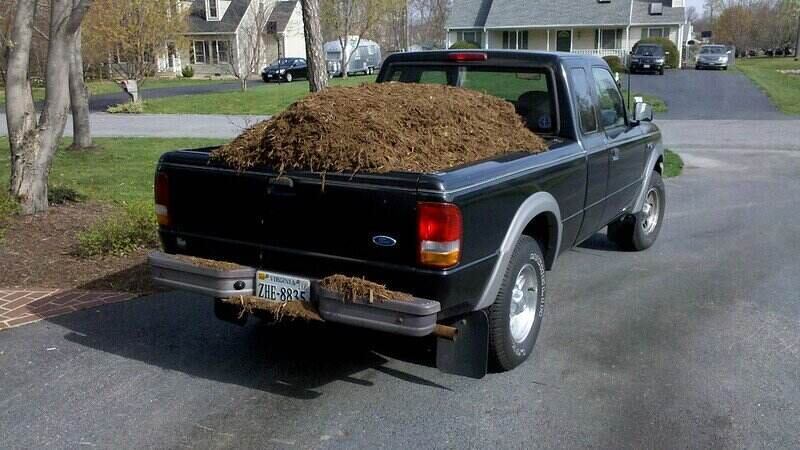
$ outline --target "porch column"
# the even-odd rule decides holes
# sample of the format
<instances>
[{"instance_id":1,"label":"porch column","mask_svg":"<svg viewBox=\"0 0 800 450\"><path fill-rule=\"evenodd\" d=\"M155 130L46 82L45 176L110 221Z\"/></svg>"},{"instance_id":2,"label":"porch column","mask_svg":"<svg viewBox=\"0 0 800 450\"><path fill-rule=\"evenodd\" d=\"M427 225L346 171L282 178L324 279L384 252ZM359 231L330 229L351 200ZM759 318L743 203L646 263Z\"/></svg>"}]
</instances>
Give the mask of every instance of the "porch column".
<instances>
[{"instance_id":1,"label":"porch column","mask_svg":"<svg viewBox=\"0 0 800 450\"><path fill-rule=\"evenodd\" d=\"M683 40L683 35L684 37L683 29L684 25L682 23L678 28L678 37L677 41L678 43L677 47L678 53L678 69L682 68L682 62Z\"/></svg>"},{"instance_id":2,"label":"porch column","mask_svg":"<svg viewBox=\"0 0 800 450\"><path fill-rule=\"evenodd\" d=\"M550 51L550 29L547 29L546 32L546 50L549 51Z\"/></svg>"},{"instance_id":3,"label":"porch column","mask_svg":"<svg viewBox=\"0 0 800 450\"><path fill-rule=\"evenodd\" d=\"M483 31L483 48L485 49L489 49L489 43L488 34L486 28L484 28Z\"/></svg>"},{"instance_id":4,"label":"porch column","mask_svg":"<svg viewBox=\"0 0 800 450\"><path fill-rule=\"evenodd\" d=\"M596 32L597 34L596 45L596 49L599 51L601 48L601 43L602 29L598 28L597 28Z\"/></svg>"},{"instance_id":5,"label":"porch column","mask_svg":"<svg viewBox=\"0 0 800 450\"><path fill-rule=\"evenodd\" d=\"M450 38L450 29L446 29L448 28L445 29L446 33L445 44L446 42L445 48L448 49L449 49L451 45Z\"/></svg>"}]
</instances>

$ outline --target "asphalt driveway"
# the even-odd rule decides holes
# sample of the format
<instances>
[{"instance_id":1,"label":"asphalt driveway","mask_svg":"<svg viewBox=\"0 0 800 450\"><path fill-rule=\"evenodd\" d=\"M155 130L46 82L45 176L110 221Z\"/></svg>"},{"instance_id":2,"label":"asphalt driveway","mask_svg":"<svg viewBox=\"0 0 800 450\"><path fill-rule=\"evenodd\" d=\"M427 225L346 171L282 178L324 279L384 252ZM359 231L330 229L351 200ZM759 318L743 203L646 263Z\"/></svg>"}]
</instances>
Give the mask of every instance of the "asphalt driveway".
<instances>
[{"instance_id":1,"label":"asphalt driveway","mask_svg":"<svg viewBox=\"0 0 800 450\"><path fill-rule=\"evenodd\" d=\"M631 91L655 95L667 102L668 112L656 114L657 118L681 120L693 119L712 120L778 120L787 118L770 102L769 98L744 75L732 68L727 71L686 69L688 70L667 70L663 76L648 74L636 74L631 76ZM624 79L622 87L626 87Z\"/></svg>"},{"instance_id":2,"label":"asphalt driveway","mask_svg":"<svg viewBox=\"0 0 800 450\"><path fill-rule=\"evenodd\" d=\"M666 181L668 200L666 221L657 245L643 253L620 252L601 234L563 256L549 275L549 300L540 338L531 360L514 371L473 380L441 374L434 367L430 341L392 337L333 327L247 325L243 328L214 321L210 299L175 293L155 295L0 332L0 440L5 448L150 447L294 448L577 447L628 448L800 448L800 257L800 225L795 219L800 187L800 122L709 122L729 136L725 146L702 132L688 141L683 131L691 122L661 122L667 144L678 150L688 164L683 175Z\"/></svg>"}]
</instances>

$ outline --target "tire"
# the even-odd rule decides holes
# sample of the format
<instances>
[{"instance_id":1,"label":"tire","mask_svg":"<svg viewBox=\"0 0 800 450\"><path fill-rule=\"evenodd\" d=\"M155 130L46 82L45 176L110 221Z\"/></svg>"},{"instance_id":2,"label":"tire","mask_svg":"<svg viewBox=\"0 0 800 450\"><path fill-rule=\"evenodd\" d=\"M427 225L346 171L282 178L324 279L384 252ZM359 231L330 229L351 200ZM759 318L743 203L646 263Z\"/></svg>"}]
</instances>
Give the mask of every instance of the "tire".
<instances>
[{"instance_id":1,"label":"tire","mask_svg":"<svg viewBox=\"0 0 800 450\"><path fill-rule=\"evenodd\" d=\"M262 78L263 82L265 83L269 83L270 80L265 76L263 77Z\"/></svg>"},{"instance_id":2,"label":"tire","mask_svg":"<svg viewBox=\"0 0 800 450\"><path fill-rule=\"evenodd\" d=\"M662 75L663 77L664 73L664 69L662 67L659 71L659 75Z\"/></svg>"},{"instance_id":3,"label":"tire","mask_svg":"<svg viewBox=\"0 0 800 450\"><path fill-rule=\"evenodd\" d=\"M655 243L663 223L666 201L664 185L660 173L653 171L645 196L645 203L641 212L624 216L620 219L608 225L608 238L625 250L641 251L650 247Z\"/></svg>"},{"instance_id":4,"label":"tire","mask_svg":"<svg viewBox=\"0 0 800 450\"><path fill-rule=\"evenodd\" d=\"M246 324L248 317L247 313L242 314L242 307L224 302L220 299L214 299L214 313L216 318L220 320L242 326Z\"/></svg>"},{"instance_id":5,"label":"tire","mask_svg":"<svg viewBox=\"0 0 800 450\"><path fill-rule=\"evenodd\" d=\"M543 256L538 244L534 239L523 235L515 248L505 272L501 287L493 305L488 308L489 324L489 350L490 362L494 370L503 371L510 370L524 362L532 352L542 322L545 293L545 266ZM512 328L512 317L514 317L515 324ZM520 298L516 302L513 298Z\"/></svg>"},{"instance_id":6,"label":"tire","mask_svg":"<svg viewBox=\"0 0 800 450\"><path fill-rule=\"evenodd\" d=\"M286 73L285 78L286 82L291 83L293 81L293 77L291 73Z\"/></svg>"},{"instance_id":7,"label":"tire","mask_svg":"<svg viewBox=\"0 0 800 450\"><path fill-rule=\"evenodd\" d=\"M729 67L725 66L721 68L723 69L722 70L726 71L729 69L727 68Z\"/></svg>"}]
</instances>

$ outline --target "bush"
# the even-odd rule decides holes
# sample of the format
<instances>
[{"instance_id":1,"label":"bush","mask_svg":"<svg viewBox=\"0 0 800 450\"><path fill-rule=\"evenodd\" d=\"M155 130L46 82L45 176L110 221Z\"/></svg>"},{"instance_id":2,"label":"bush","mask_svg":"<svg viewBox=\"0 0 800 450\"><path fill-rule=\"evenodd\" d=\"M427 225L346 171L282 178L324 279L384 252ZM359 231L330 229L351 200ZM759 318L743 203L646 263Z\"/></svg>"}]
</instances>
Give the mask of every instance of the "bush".
<instances>
[{"instance_id":1,"label":"bush","mask_svg":"<svg viewBox=\"0 0 800 450\"><path fill-rule=\"evenodd\" d=\"M620 58L614 55L610 55L608 56L604 56L603 58L607 63L612 71L613 72L622 73L626 73L627 69Z\"/></svg>"},{"instance_id":2,"label":"bush","mask_svg":"<svg viewBox=\"0 0 800 450\"><path fill-rule=\"evenodd\" d=\"M188 65L184 66L181 71L183 77L186 78L192 78L194 75L194 70L192 66Z\"/></svg>"},{"instance_id":3,"label":"bush","mask_svg":"<svg viewBox=\"0 0 800 450\"><path fill-rule=\"evenodd\" d=\"M4 228L7 221L11 216L19 212L19 205L11 197L6 190L0 190L0 240L2 240L4 233Z\"/></svg>"},{"instance_id":4,"label":"bush","mask_svg":"<svg viewBox=\"0 0 800 450\"><path fill-rule=\"evenodd\" d=\"M116 113L139 114L144 112L143 105L141 101L137 103L131 102L123 103L111 106L107 108L107 113Z\"/></svg>"},{"instance_id":5,"label":"bush","mask_svg":"<svg viewBox=\"0 0 800 450\"><path fill-rule=\"evenodd\" d=\"M125 205L122 210L105 219L79 235L77 247L75 252L77 256L85 258L97 256L114 255L122 256L141 248L155 247L158 243L157 224L152 204L148 202L141 202L133 204Z\"/></svg>"},{"instance_id":6,"label":"bush","mask_svg":"<svg viewBox=\"0 0 800 450\"><path fill-rule=\"evenodd\" d=\"M476 44L471 42L465 41L458 41L454 43L448 48L453 49L479 49L480 47Z\"/></svg>"},{"instance_id":7,"label":"bush","mask_svg":"<svg viewBox=\"0 0 800 450\"><path fill-rule=\"evenodd\" d=\"M48 203L52 205L60 205L69 202L77 203L86 199L86 195L70 187L58 185L48 186Z\"/></svg>"},{"instance_id":8,"label":"bush","mask_svg":"<svg viewBox=\"0 0 800 450\"><path fill-rule=\"evenodd\" d=\"M633 48L635 50L638 45L647 43L654 44L658 44L662 46L665 52L669 53L665 59L666 65L672 68L678 68L678 51L674 43L668 38L651 37L642 39L635 44Z\"/></svg>"}]
</instances>

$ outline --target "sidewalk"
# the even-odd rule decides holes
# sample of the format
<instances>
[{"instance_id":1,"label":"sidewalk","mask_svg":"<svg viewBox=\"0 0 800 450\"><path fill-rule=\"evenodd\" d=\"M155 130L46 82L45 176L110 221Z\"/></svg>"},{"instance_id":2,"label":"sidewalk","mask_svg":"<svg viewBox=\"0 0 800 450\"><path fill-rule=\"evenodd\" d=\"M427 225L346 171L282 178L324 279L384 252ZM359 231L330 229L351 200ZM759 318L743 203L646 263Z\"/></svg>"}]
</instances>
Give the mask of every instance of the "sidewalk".
<instances>
[{"instance_id":1,"label":"sidewalk","mask_svg":"<svg viewBox=\"0 0 800 450\"><path fill-rule=\"evenodd\" d=\"M139 295L129 293L108 291L92 291L65 289L12 290L0 290L0 331L72 312L97 306L129 300Z\"/></svg>"},{"instance_id":2,"label":"sidewalk","mask_svg":"<svg viewBox=\"0 0 800 450\"><path fill-rule=\"evenodd\" d=\"M224 139L236 137L247 127L271 116L188 115L172 114L123 114L91 113L90 118L93 137L178 137L219 138ZM7 136L7 123L5 114L0 112L0 136ZM65 128L65 136L72 136L72 123L70 118Z\"/></svg>"}]
</instances>

